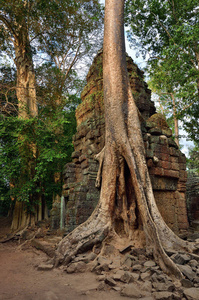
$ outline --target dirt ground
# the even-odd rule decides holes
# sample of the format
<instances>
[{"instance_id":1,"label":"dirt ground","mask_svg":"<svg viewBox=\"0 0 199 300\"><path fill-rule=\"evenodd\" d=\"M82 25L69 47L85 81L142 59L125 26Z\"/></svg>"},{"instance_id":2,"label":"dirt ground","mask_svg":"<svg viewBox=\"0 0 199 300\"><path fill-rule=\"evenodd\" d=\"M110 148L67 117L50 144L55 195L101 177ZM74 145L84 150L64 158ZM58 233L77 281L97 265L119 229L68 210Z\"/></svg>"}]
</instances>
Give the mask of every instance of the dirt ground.
<instances>
[{"instance_id":1,"label":"dirt ground","mask_svg":"<svg viewBox=\"0 0 199 300\"><path fill-rule=\"evenodd\" d=\"M18 300L89 300L93 299L100 300L102 299L107 300L111 300L128 299L125 297L120 296L118 292L112 290L102 291L97 290L99 283L96 275L90 272L74 274L68 274L62 270L58 269L54 269L49 271L38 271L37 266L46 262L48 258L46 254L30 246L25 250L19 250L18 247L17 242L10 241L5 243L0 243L0 300L14 299ZM5 224L5 220L0 219L0 236L8 232L7 227L1 224Z\"/></svg>"}]
</instances>

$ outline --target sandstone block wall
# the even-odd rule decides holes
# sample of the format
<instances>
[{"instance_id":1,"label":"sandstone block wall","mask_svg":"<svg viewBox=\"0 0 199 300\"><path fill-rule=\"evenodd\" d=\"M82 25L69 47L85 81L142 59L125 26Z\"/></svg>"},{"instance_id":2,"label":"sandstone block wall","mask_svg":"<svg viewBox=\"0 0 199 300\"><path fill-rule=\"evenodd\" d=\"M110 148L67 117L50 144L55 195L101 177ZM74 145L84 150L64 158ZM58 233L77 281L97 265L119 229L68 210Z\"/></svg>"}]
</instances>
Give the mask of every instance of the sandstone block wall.
<instances>
[{"instance_id":1,"label":"sandstone block wall","mask_svg":"<svg viewBox=\"0 0 199 300\"><path fill-rule=\"evenodd\" d=\"M186 196L187 200L188 210L189 219L191 226L195 229L199 230L199 177L195 175L194 177L193 175L188 178L187 185Z\"/></svg>"},{"instance_id":2,"label":"sandstone block wall","mask_svg":"<svg viewBox=\"0 0 199 300\"><path fill-rule=\"evenodd\" d=\"M98 162L94 160L94 155L100 152L104 145L104 135L105 129L103 95L102 62L103 53L99 52L95 58L87 76L87 84L81 94L82 103L78 106L76 111L77 127L77 132L73 138L73 142L75 150L72 155L72 162L66 165L64 171L64 183L63 190L65 211L64 215L65 228L68 233L88 218L94 209L99 199L100 190L95 187L95 182L98 169ZM143 73L134 63L131 58L127 56L127 66L133 95L144 120L142 127L143 136L145 144L147 161L157 204L167 224L175 231L188 228L187 214L185 200L186 166L186 158L180 151L172 138L172 134L163 116L159 114L155 114L155 109L154 104L151 100L151 93L143 79Z\"/></svg>"}]
</instances>

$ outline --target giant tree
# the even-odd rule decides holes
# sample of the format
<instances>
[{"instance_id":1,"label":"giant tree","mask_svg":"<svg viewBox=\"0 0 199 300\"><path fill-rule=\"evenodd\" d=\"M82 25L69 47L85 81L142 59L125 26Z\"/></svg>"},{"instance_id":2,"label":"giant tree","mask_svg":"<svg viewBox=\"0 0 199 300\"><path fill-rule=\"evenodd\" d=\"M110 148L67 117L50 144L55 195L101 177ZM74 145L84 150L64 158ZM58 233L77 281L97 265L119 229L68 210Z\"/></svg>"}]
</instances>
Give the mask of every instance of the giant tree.
<instances>
[{"instance_id":1,"label":"giant tree","mask_svg":"<svg viewBox=\"0 0 199 300\"><path fill-rule=\"evenodd\" d=\"M35 74L33 64L33 59L31 45L30 43L29 20L27 12L32 4L28 2L18 1L14 3L9 1L0 6L0 18L1 38L3 46L2 50L6 51L9 55L13 55L14 60L17 72L17 77L16 92L18 103L18 114L20 118L25 119L36 116L38 112L36 100L36 89ZM27 161L26 166L22 171L20 177L20 185L23 184L27 174L32 175L34 166L33 157L35 158L36 152L35 145L26 143L26 146L21 151L22 154L25 148L26 150L31 153L31 161ZM24 203L16 201L13 219L12 228L16 229L22 225L23 227L28 220L24 212ZM22 135L19 139L23 139Z\"/></svg>"},{"instance_id":2,"label":"giant tree","mask_svg":"<svg viewBox=\"0 0 199 300\"><path fill-rule=\"evenodd\" d=\"M124 0L106 0L105 11L104 45L103 60L103 75L104 95L105 117L105 147L97 157L104 160L103 164L102 183L99 203L89 219L78 227L61 241L58 247L55 259L56 264L61 263L66 264L70 262L75 255L89 249L94 245L105 241L112 242L116 247L120 244L126 245L131 241L139 240L142 245L142 237L144 231L146 243L146 248L149 253L152 253L156 261L166 273L175 274L179 279L182 275L180 271L177 267L167 255L165 251L171 248L178 250L186 250L191 252L196 249L195 245L184 241L179 238L167 227L160 214L156 205L145 158L144 146L141 132L139 116L130 88L126 65L124 38Z\"/></svg>"},{"instance_id":3,"label":"giant tree","mask_svg":"<svg viewBox=\"0 0 199 300\"><path fill-rule=\"evenodd\" d=\"M33 118L38 116L38 101L43 107L53 99L56 104L60 104L60 96L67 90L62 86L66 85L66 80L70 73L74 65L91 47L88 37L99 29L101 25L101 9L98 0L74 1L75 0L59 1L51 1L47 2L43 0L13 1L8 0L0 3L0 38L1 42L0 49L0 56L7 55L6 58L13 59L17 72L17 83L15 88L18 102L18 114L23 120ZM26 135L25 130L23 130L24 135L20 139L22 145L20 153L23 161L27 160L27 168L22 168L22 177L21 184L27 183L26 179L30 177L33 178L35 173L38 150L34 141L23 143ZM34 65L42 64L46 60L50 61L50 67L56 72L52 72L51 77L54 77L54 89L47 89L48 85L44 84L41 88L41 81L37 80L37 87L36 84ZM40 84L40 90L44 91L40 97L36 93L36 89ZM32 193L29 197L33 198ZM19 208L18 216L21 210Z\"/></svg>"}]
</instances>

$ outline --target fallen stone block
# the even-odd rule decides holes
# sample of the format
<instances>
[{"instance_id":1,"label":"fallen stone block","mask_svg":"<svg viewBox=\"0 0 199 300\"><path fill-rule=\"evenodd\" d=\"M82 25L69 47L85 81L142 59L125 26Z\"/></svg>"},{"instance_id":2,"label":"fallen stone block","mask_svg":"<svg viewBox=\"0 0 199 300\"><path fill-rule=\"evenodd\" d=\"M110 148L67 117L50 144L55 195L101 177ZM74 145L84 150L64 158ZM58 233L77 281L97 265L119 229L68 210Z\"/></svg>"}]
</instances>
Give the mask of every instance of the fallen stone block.
<instances>
[{"instance_id":1,"label":"fallen stone block","mask_svg":"<svg viewBox=\"0 0 199 300\"><path fill-rule=\"evenodd\" d=\"M175 263L181 265L187 264L190 260L190 257L186 254L177 254L179 253L172 255L171 258L174 262Z\"/></svg>"},{"instance_id":2,"label":"fallen stone block","mask_svg":"<svg viewBox=\"0 0 199 300\"><path fill-rule=\"evenodd\" d=\"M188 279L192 281L194 279L195 275L195 274L192 269L189 265L177 265L180 270Z\"/></svg>"},{"instance_id":3,"label":"fallen stone block","mask_svg":"<svg viewBox=\"0 0 199 300\"><path fill-rule=\"evenodd\" d=\"M87 268L87 264L81 261L79 262L77 262L73 263L64 270L68 273L81 273L85 272Z\"/></svg>"},{"instance_id":4,"label":"fallen stone block","mask_svg":"<svg viewBox=\"0 0 199 300\"><path fill-rule=\"evenodd\" d=\"M106 276L105 283L112 287L117 285L116 281L112 278L108 276L107 278Z\"/></svg>"},{"instance_id":5,"label":"fallen stone block","mask_svg":"<svg viewBox=\"0 0 199 300\"><path fill-rule=\"evenodd\" d=\"M183 278L181 281L182 286L186 288L190 288L193 287L193 281L192 283L189 279Z\"/></svg>"},{"instance_id":6,"label":"fallen stone block","mask_svg":"<svg viewBox=\"0 0 199 300\"><path fill-rule=\"evenodd\" d=\"M154 292L153 295L154 296L156 300L172 300L174 299L173 294L174 293L168 292L164 291L166 292L161 291L163 292Z\"/></svg>"},{"instance_id":7,"label":"fallen stone block","mask_svg":"<svg viewBox=\"0 0 199 300\"><path fill-rule=\"evenodd\" d=\"M195 288L194 287L186 289L185 289L183 293L185 294L183 295L187 298L185 299L192 300L198 300L199 298L199 288Z\"/></svg>"},{"instance_id":8,"label":"fallen stone block","mask_svg":"<svg viewBox=\"0 0 199 300\"><path fill-rule=\"evenodd\" d=\"M145 267L149 267L150 268L156 266L156 263L153 261L146 261L144 264Z\"/></svg>"},{"instance_id":9,"label":"fallen stone block","mask_svg":"<svg viewBox=\"0 0 199 300\"><path fill-rule=\"evenodd\" d=\"M42 271L47 271L52 270L54 266L52 264L46 265L48 264L42 264L38 266L37 269L37 270Z\"/></svg>"},{"instance_id":10,"label":"fallen stone block","mask_svg":"<svg viewBox=\"0 0 199 300\"><path fill-rule=\"evenodd\" d=\"M172 283L167 283L169 284L158 282L154 282L153 284L153 288L154 287L156 291L162 291L173 292L175 288L174 284Z\"/></svg>"},{"instance_id":11,"label":"fallen stone block","mask_svg":"<svg viewBox=\"0 0 199 300\"><path fill-rule=\"evenodd\" d=\"M130 284L123 288L121 292L121 296L130 297L135 299L140 298L143 296L144 296L141 292L139 288L133 283Z\"/></svg>"}]
</instances>

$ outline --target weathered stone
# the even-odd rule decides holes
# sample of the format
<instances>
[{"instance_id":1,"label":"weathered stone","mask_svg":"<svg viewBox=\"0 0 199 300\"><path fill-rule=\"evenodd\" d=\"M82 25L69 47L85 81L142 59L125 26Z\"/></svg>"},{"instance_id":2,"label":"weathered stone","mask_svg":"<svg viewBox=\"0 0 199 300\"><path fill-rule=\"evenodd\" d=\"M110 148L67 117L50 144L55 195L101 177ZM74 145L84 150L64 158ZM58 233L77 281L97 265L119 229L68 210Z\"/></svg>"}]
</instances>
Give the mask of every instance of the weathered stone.
<instances>
[{"instance_id":1,"label":"weathered stone","mask_svg":"<svg viewBox=\"0 0 199 300\"><path fill-rule=\"evenodd\" d=\"M195 274L192 270L192 268L188 265L178 265L178 266L180 270L188 279L192 281L194 279L195 275Z\"/></svg>"},{"instance_id":2,"label":"weathered stone","mask_svg":"<svg viewBox=\"0 0 199 300\"><path fill-rule=\"evenodd\" d=\"M149 149L147 149L146 152L146 157L149 158L153 158L154 154L153 150Z\"/></svg>"},{"instance_id":3,"label":"weathered stone","mask_svg":"<svg viewBox=\"0 0 199 300\"><path fill-rule=\"evenodd\" d=\"M142 269L142 265L138 264L132 266L132 271L140 271Z\"/></svg>"},{"instance_id":4,"label":"weathered stone","mask_svg":"<svg viewBox=\"0 0 199 300\"><path fill-rule=\"evenodd\" d=\"M178 147L174 140L172 138L168 138L168 142L169 146L176 147L174 148L178 149Z\"/></svg>"},{"instance_id":5,"label":"weathered stone","mask_svg":"<svg viewBox=\"0 0 199 300\"><path fill-rule=\"evenodd\" d=\"M127 257L123 263L123 265L124 265L130 268L132 265L132 261L130 257Z\"/></svg>"},{"instance_id":6,"label":"weathered stone","mask_svg":"<svg viewBox=\"0 0 199 300\"><path fill-rule=\"evenodd\" d=\"M133 279L133 281L137 281L139 279L140 275L139 273L131 272L131 275Z\"/></svg>"},{"instance_id":7,"label":"weathered stone","mask_svg":"<svg viewBox=\"0 0 199 300\"><path fill-rule=\"evenodd\" d=\"M161 135L162 134L162 130L160 128L156 127L155 128L151 128L149 131L149 133L150 133L154 135Z\"/></svg>"},{"instance_id":8,"label":"weathered stone","mask_svg":"<svg viewBox=\"0 0 199 300\"><path fill-rule=\"evenodd\" d=\"M148 280L147 280L143 283L139 283L141 290L144 291L151 292L152 290L152 283Z\"/></svg>"},{"instance_id":9,"label":"weathered stone","mask_svg":"<svg viewBox=\"0 0 199 300\"><path fill-rule=\"evenodd\" d=\"M125 283L133 282L134 281L134 277L133 277L131 272L125 271L123 275L120 277L120 281L124 282Z\"/></svg>"},{"instance_id":10,"label":"weathered stone","mask_svg":"<svg viewBox=\"0 0 199 300\"><path fill-rule=\"evenodd\" d=\"M190 281L190 280L183 278L182 280L181 278L181 283L183 287L188 288L194 287L193 286L193 282Z\"/></svg>"},{"instance_id":11,"label":"weathered stone","mask_svg":"<svg viewBox=\"0 0 199 300\"><path fill-rule=\"evenodd\" d=\"M171 257L172 260L177 264L183 265L188 263L190 260L190 256L189 256L186 254L177 254L179 253L175 254L172 256Z\"/></svg>"},{"instance_id":12,"label":"weathered stone","mask_svg":"<svg viewBox=\"0 0 199 300\"><path fill-rule=\"evenodd\" d=\"M105 281L106 277L106 275L104 274L100 275L99 275L97 279L99 280L97 281Z\"/></svg>"},{"instance_id":13,"label":"weathered stone","mask_svg":"<svg viewBox=\"0 0 199 300\"><path fill-rule=\"evenodd\" d=\"M124 275L125 271L123 270L119 270L113 275L113 279L116 280L121 280L121 277Z\"/></svg>"},{"instance_id":14,"label":"weathered stone","mask_svg":"<svg viewBox=\"0 0 199 300\"><path fill-rule=\"evenodd\" d=\"M164 145L168 145L168 139L165 135L161 135L160 134L159 139L160 144Z\"/></svg>"},{"instance_id":15,"label":"weathered stone","mask_svg":"<svg viewBox=\"0 0 199 300\"><path fill-rule=\"evenodd\" d=\"M162 129L162 134L166 136L167 137L171 137L172 135L172 130L168 128L167 129L163 128L165 129Z\"/></svg>"},{"instance_id":16,"label":"weathered stone","mask_svg":"<svg viewBox=\"0 0 199 300\"><path fill-rule=\"evenodd\" d=\"M77 263L73 263L64 270L68 273L81 273L86 272L84 271L88 268L87 267L86 263L82 262L75 262Z\"/></svg>"},{"instance_id":17,"label":"weathered stone","mask_svg":"<svg viewBox=\"0 0 199 300\"><path fill-rule=\"evenodd\" d=\"M97 290L102 291L103 291L107 290L107 286L105 282L100 282L100 283L97 288Z\"/></svg>"},{"instance_id":18,"label":"weathered stone","mask_svg":"<svg viewBox=\"0 0 199 300\"><path fill-rule=\"evenodd\" d=\"M113 287L112 288L112 289L118 292L121 292L121 287L115 286Z\"/></svg>"},{"instance_id":19,"label":"weathered stone","mask_svg":"<svg viewBox=\"0 0 199 300\"><path fill-rule=\"evenodd\" d=\"M143 295L138 287L133 283L130 284L125 287L124 288L121 292L121 295L126 297L130 297L136 299L142 297L142 295Z\"/></svg>"},{"instance_id":20,"label":"weathered stone","mask_svg":"<svg viewBox=\"0 0 199 300\"><path fill-rule=\"evenodd\" d=\"M52 265L54 264L48 264L50 265L46 264L42 264L40 265L36 268L40 271L47 271L52 270L54 266Z\"/></svg>"},{"instance_id":21,"label":"weathered stone","mask_svg":"<svg viewBox=\"0 0 199 300\"><path fill-rule=\"evenodd\" d=\"M199 276L197 275L196 275L193 280L194 284L197 284L195 286L199 287L198 285L199 283Z\"/></svg>"},{"instance_id":22,"label":"weathered stone","mask_svg":"<svg viewBox=\"0 0 199 300\"><path fill-rule=\"evenodd\" d=\"M156 266L156 263L153 261L148 261L144 263L144 266L148 268L149 267L150 268Z\"/></svg>"},{"instance_id":23,"label":"weathered stone","mask_svg":"<svg viewBox=\"0 0 199 300\"><path fill-rule=\"evenodd\" d=\"M199 298L199 288L195 288L193 287L191 288L185 289L184 292L183 292L187 300L198 300Z\"/></svg>"},{"instance_id":24,"label":"weathered stone","mask_svg":"<svg viewBox=\"0 0 199 300\"><path fill-rule=\"evenodd\" d=\"M101 274L102 271L108 272L110 270L108 265L109 264L106 263L98 265L95 269L95 271L97 274Z\"/></svg>"},{"instance_id":25,"label":"weathered stone","mask_svg":"<svg viewBox=\"0 0 199 300\"><path fill-rule=\"evenodd\" d=\"M197 230L199 229L199 200L198 202L199 196L199 177L197 176L190 176L192 177L188 178L187 185L186 184L187 189L186 194L188 205L189 218L191 222L192 227Z\"/></svg>"},{"instance_id":26,"label":"weathered stone","mask_svg":"<svg viewBox=\"0 0 199 300\"><path fill-rule=\"evenodd\" d=\"M140 278L144 281L150 279L151 275L151 273L152 272L148 271L143 273L140 275Z\"/></svg>"},{"instance_id":27,"label":"weathered stone","mask_svg":"<svg viewBox=\"0 0 199 300\"><path fill-rule=\"evenodd\" d=\"M108 285L114 287L112 286L116 286L117 283L116 283L114 279L108 276L109 277L106 277L105 281L106 285L107 283Z\"/></svg>"},{"instance_id":28,"label":"weathered stone","mask_svg":"<svg viewBox=\"0 0 199 300\"><path fill-rule=\"evenodd\" d=\"M125 253L130 251L132 247L131 243L130 245L129 245L125 247L120 249L120 253L125 254Z\"/></svg>"},{"instance_id":29,"label":"weathered stone","mask_svg":"<svg viewBox=\"0 0 199 300\"><path fill-rule=\"evenodd\" d=\"M174 291L175 287L172 283L166 283L168 284L159 282L154 282L153 284L153 288L154 287L156 291L166 291L170 292Z\"/></svg>"},{"instance_id":30,"label":"weathered stone","mask_svg":"<svg viewBox=\"0 0 199 300\"><path fill-rule=\"evenodd\" d=\"M154 296L156 300L172 300L174 299L173 294L174 293L163 291L165 292L154 292L153 295Z\"/></svg>"},{"instance_id":31,"label":"weathered stone","mask_svg":"<svg viewBox=\"0 0 199 300\"><path fill-rule=\"evenodd\" d=\"M192 268L195 267L199 266L199 263L195 260L190 260L188 263Z\"/></svg>"},{"instance_id":32,"label":"weathered stone","mask_svg":"<svg viewBox=\"0 0 199 300\"><path fill-rule=\"evenodd\" d=\"M165 274L161 272L163 271L156 271L151 277L152 281L155 282L168 283L168 281L172 280Z\"/></svg>"},{"instance_id":33,"label":"weathered stone","mask_svg":"<svg viewBox=\"0 0 199 300\"><path fill-rule=\"evenodd\" d=\"M180 155L180 153L178 149L171 147L170 148L170 155L172 156L179 157Z\"/></svg>"},{"instance_id":34,"label":"weathered stone","mask_svg":"<svg viewBox=\"0 0 199 300\"><path fill-rule=\"evenodd\" d=\"M74 264L72 264L66 268L65 271L70 274L75 273L76 269L76 265Z\"/></svg>"},{"instance_id":35,"label":"weathered stone","mask_svg":"<svg viewBox=\"0 0 199 300\"><path fill-rule=\"evenodd\" d=\"M120 268L121 262L120 261L120 257L115 257L113 261L109 266L110 269L115 269Z\"/></svg>"},{"instance_id":36,"label":"weathered stone","mask_svg":"<svg viewBox=\"0 0 199 300\"><path fill-rule=\"evenodd\" d=\"M101 265L105 264L110 265L113 261L112 260L102 256L99 256L97 260L99 262L97 263Z\"/></svg>"}]
</instances>

